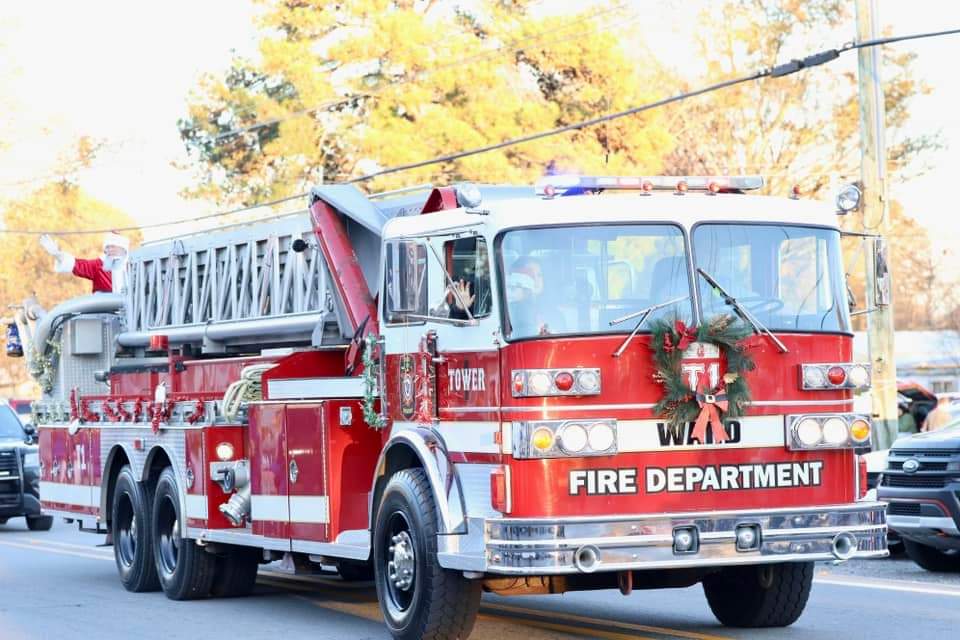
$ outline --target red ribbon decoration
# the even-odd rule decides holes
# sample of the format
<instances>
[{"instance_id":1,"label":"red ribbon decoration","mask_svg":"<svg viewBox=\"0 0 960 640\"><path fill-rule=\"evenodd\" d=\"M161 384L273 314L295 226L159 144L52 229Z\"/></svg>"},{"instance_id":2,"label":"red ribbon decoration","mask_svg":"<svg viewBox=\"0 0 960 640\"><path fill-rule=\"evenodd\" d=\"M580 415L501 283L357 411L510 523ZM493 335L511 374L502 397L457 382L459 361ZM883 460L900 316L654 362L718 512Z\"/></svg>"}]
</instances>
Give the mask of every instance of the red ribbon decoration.
<instances>
[{"instance_id":1,"label":"red ribbon decoration","mask_svg":"<svg viewBox=\"0 0 960 640\"><path fill-rule=\"evenodd\" d=\"M727 396L725 392L725 386L722 381L713 394L697 393L696 398L701 410L696 420L693 432L690 437L697 439L700 444L706 444L707 427L711 429L713 443L727 442L730 438L726 431L721 418L720 411L726 412L728 408Z\"/></svg>"},{"instance_id":2,"label":"red ribbon decoration","mask_svg":"<svg viewBox=\"0 0 960 640\"><path fill-rule=\"evenodd\" d=\"M671 352L675 349L682 351L686 350L689 345L696 340L698 331L696 327L688 327L682 320L677 320L673 328L678 335L678 343L674 346L673 339L670 333L665 333L664 338L664 351Z\"/></svg>"}]
</instances>

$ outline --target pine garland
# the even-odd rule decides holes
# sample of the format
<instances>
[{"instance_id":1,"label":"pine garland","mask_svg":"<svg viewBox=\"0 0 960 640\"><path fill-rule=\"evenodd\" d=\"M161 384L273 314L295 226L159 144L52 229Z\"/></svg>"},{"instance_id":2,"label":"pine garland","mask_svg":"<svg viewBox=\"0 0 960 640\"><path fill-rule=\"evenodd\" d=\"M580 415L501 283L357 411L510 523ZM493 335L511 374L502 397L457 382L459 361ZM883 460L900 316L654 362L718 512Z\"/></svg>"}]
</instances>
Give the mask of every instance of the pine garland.
<instances>
[{"instance_id":1,"label":"pine garland","mask_svg":"<svg viewBox=\"0 0 960 640\"><path fill-rule=\"evenodd\" d=\"M365 337L362 356L363 370L364 394L362 403L364 420L372 429L383 429L386 425L386 421L383 415L376 411L375 404L379 397L379 392L377 380L380 365L374 361L373 353L378 344L375 336L369 334Z\"/></svg>"},{"instance_id":2,"label":"pine garland","mask_svg":"<svg viewBox=\"0 0 960 640\"><path fill-rule=\"evenodd\" d=\"M729 315L719 315L699 327L687 327L679 320L660 319L653 322L651 342L655 369L654 378L664 385L664 395L654 408L656 415L666 418L671 426L679 426L695 421L700 414L701 408L696 396L697 390L690 388L682 373L681 367L684 349L690 342L715 343L726 360L726 372L721 383L729 404L724 418L733 418L741 416L750 399L750 391L743 374L755 368L755 363L743 344L744 339L752 334L752 330Z\"/></svg>"}]
</instances>

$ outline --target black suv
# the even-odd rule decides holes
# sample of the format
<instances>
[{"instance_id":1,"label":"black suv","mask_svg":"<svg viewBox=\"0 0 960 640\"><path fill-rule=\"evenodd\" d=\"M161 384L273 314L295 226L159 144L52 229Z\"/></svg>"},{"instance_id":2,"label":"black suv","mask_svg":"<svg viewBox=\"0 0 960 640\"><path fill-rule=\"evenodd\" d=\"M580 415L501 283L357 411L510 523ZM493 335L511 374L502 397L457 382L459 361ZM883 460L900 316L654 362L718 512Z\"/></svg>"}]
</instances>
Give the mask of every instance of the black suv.
<instances>
[{"instance_id":1,"label":"black suv","mask_svg":"<svg viewBox=\"0 0 960 640\"><path fill-rule=\"evenodd\" d=\"M7 404L0 404L0 524L5 524L10 517L25 516L29 530L48 530L52 527L53 517L42 513L39 497L39 454L33 433L25 430L16 413Z\"/></svg>"},{"instance_id":2,"label":"black suv","mask_svg":"<svg viewBox=\"0 0 960 640\"><path fill-rule=\"evenodd\" d=\"M937 431L918 434L897 440L889 452L887 467L883 472L878 491L878 499L888 503L887 512L888 527L898 533L903 540L907 554L920 566L930 571L960 571L960 423Z\"/></svg>"}]
</instances>

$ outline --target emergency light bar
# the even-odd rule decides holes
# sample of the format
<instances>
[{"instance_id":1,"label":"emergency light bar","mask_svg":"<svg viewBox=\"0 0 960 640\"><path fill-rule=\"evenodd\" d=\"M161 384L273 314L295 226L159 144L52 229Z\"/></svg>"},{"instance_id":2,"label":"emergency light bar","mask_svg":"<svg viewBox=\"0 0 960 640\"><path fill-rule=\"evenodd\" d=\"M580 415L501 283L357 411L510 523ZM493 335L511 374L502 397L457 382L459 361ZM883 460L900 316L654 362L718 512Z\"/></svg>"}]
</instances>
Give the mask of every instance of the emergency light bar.
<instances>
[{"instance_id":1,"label":"emergency light bar","mask_svg":"<svg viewBox=\"0 0 960 640\"><path fill-rule=\"evenodd\" d=\"M535 194L550 197L561 195L573 195L589 192L608 190L631 190L649 193L655 190L670 190L680 194L688 191L702 191L710 193L753 190L762 188L764 184L762 176L600 176L554 175L541 178L535 185Z\"/></svg>"}]
</instances>

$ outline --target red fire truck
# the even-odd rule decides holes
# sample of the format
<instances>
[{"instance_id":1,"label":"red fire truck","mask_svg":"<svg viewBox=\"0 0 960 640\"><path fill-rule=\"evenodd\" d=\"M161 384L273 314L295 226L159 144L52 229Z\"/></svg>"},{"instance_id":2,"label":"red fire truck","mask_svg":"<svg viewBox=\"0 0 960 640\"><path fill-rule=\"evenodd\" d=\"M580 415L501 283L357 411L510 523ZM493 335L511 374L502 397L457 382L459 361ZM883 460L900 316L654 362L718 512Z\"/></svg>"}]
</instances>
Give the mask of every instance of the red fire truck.
<instances>
[{"instance_id":1,"label":"red fire truck","mask_svg":"<svg viewBox=\"0 0 960 640\"><path fill-rule=\"evenodd\" d=\"M173 600L249 593L260 563L284 559L300 570L335 565L345 580L373 578L386 624L397 639L468 637L483 593L542 594L591 589L651 589L701 584L718 620L732 626L784 626L796 621L807 602L814 562L886 556L884 506L861 500L867 488L855 450L870 439L870 418L853 413L853 391L870 385L870 367L852 362L852 335L835 211L819 202L744 194L763 185L759 177L549 177L530 188L464 185L367 196L349 185L315 187L307 212L147 244L131 253L126 292L73 299L21 326L45 396L35 407L42 457L40 490L45 510L110 537L122 585L131 592L161 589Z\"/></svg>"}]
</instances>

